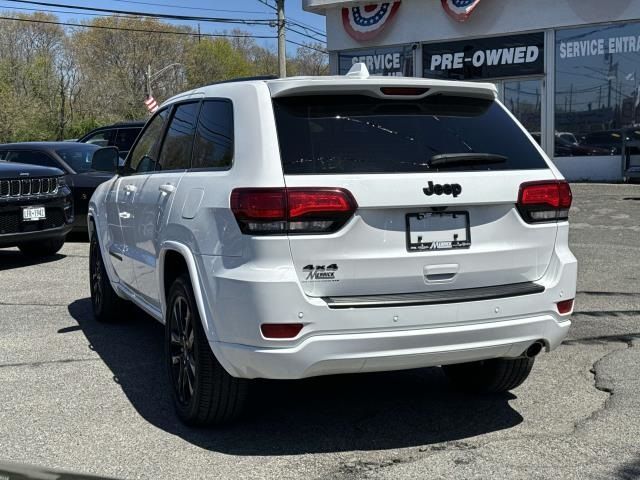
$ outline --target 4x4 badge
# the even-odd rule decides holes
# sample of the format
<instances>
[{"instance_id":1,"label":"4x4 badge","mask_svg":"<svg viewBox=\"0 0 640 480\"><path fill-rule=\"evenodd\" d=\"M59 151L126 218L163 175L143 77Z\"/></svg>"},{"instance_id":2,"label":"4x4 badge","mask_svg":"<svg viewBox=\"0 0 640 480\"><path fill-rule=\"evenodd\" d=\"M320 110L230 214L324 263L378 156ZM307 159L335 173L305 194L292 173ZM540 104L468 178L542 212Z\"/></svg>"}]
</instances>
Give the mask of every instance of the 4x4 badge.
<instances>
[{"instance_id":1,"label":"4x4 badge","mask_svg":"<svg viewBox=\"0 0 640 480\"><path fill-rule=\"evenodd\" d=\"M335 275L338 268L337 264L324 265L320 265L314 266L312 263L303 267L303 271L307 274L304 281L319 280L335 280Z\"/></svg>"},{"instance_id":2,"label":"4x4 badge","mask_svg":"<svg viewBox=\"0 0 640 480\"><path fill-rule=\"evenodd\" d=\"M461 194L462 188L460 184L443 184L445 185L437 184L434 185L432 181L428 181L428 187L423 189L423 191L428 197L434 194L439 195L445 194L446 195L453 195L454 198Z\"/></svg>"}]
</instances>

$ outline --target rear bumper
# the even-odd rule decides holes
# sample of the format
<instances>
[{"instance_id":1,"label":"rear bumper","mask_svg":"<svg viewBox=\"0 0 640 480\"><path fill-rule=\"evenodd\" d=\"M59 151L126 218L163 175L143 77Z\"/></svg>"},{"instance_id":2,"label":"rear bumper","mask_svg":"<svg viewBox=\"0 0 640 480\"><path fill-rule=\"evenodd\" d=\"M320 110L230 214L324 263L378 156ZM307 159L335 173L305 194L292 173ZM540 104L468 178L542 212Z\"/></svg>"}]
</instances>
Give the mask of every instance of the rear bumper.
<instances>
[{"instance_id":1,"label":"rear bumper","mask_svg":"<svg viewBox=\"0 0 640 480\"><path fill-rule=\"evenodd\" d=\"M296 379L321 375L396 370L465 362L500 357L519 357L534 341L543 340L548 350L555 349L566 335L571 323L568 319L559 323L553 316L541 316L470 325L398 331L311 336L295 347L276 349L215 342L211 345L213 350L221 353L232 376L247 378Z\"/></svg>"},{"instance_id":2,"label":"rear bumper","mask_svg":"<svg viewBox=\"0 0 640 480\"><path fill-rule=\"evenodd\" d=\"M540 292L509 296L490 296L484 299L475 298L465 301L458 298L444 298L443 303L400 305L396 299L388 306L379 304L332 308L330 299L306 296L300 287L295 270L288 268L259 268L238 258L200 256L196 261L202 287L203 301L202 315L211 348L223 367L232 375L245 378L293 379L325 374L393 370L472 361L490 358L519 356L534 342L542 339L548 352L561 343L570 325L569 316L558 314L556 303L576 297L577 261L568 248L568 225L559 229L555 247L546 273L534 283L544 288ZM303 328L294 339L268 339L260 334L261 323L303 323Z\"/></svg>"}]
</instances>

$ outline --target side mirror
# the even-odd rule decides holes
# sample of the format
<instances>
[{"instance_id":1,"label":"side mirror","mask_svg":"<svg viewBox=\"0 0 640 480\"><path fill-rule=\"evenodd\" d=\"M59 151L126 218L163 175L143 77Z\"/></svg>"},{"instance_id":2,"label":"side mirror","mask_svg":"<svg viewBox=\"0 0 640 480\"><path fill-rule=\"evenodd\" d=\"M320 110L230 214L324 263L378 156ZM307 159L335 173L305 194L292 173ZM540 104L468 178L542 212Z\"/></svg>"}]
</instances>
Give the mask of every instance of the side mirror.
<instances>
[{"instance_id":1,"label":"side mirror","mask_svg":"<svg viewBox=\"0 0 640 480\"><path fill-rule=\"evenodd\" d=\"M119 150L115 147L104 147L95 151L92 158L92 164L91 168L96 171L99 171L116 173L119 162Z\"/></svg>"}]
</instances>

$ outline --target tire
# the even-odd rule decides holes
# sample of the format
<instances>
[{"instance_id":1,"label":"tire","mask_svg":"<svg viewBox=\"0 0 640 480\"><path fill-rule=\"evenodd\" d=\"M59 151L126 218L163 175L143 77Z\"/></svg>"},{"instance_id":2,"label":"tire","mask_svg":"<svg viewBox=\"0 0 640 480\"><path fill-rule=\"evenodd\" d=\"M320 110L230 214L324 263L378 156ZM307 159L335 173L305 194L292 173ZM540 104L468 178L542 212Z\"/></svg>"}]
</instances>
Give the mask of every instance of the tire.
<instances>
[{"instance_id":1,"label":"tire","mask_svg":"<svg viewBox=\"0 0 640 480\"><path fill-rule=\"evenodd\" d=\"M521 358L501 358L475 362L442 366L444 373L455 388L465 391L482 392L490 393L507 392L521 385L528 378L534 363L534 358L519 357Z\"/></svg>"},{"instance_id":2,"label":"tire","mask_svg":"<svg viewBox=\"0 0 640 480\"><path fill-rule=\"evenodd\" d=\"M18 247L23 254L32 257L45 257L52 256L58 252L61 249L65 242L65 236L60 238L55 238L44 240L36 241L20 244Z\"/></svg>"},{"instance_id":3,"label":"tire","mask_svg":"<svg viewBox=\"0 0 640 480\"><path fill-rule=\"evenodd\" d=\"M104 264L96 233L91 237L90 246L90 284L91 300L95 319L100 322L105 323L113 323L118 319L122 318L124 312L128 311L128 303L117 295L110 283Z\"/></svg>"},{"instance_id":4,"label":"tire","mask_svg":"<svg viewBox=\"0 0 640 480\"><path fill-rule=\"evenodd\" d=\"M167 318L165 328L165 357L174 405L178 416L184 423L194 426L216 425L230 422L238 417L242 411L247 397L248 381L230 376L215 358L206 337L196 305L190 280L188 274L183 274L174 281L169 292L167 307Z\"/></svg>"}]
</instances>

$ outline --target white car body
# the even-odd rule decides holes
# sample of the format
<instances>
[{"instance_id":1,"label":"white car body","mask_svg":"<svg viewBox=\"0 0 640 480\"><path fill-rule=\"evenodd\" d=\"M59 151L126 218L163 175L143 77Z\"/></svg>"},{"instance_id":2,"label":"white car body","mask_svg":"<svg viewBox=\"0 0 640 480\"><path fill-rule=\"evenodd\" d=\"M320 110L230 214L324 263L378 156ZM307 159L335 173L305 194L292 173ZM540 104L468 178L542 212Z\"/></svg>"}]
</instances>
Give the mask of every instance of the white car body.
<instances>
[{"instance_id":1,"label":"white car body","mask_svg":"<svg viewBox=\"0 0 640 480\"><path fill-rule=\"evenodd\" d=\"M233 167L219 171L179 170L117 176L97 188L90 202L91 235L97 235L110 283L120 297L130 300L163 324L167 315L168 258L179 254L186 263L206 336L214 356L231 376L242 378L294 379L329 374L393 370L460 363L486 359L520 357L533 343L542 342L547 351L558 347L570 328L569 312L559 313L556 303L575 298L577 263L568 246L568 221L527 224L516 207L520 186L525 182L562 180L562 175L515 118L506 113L546 163L546 168L516 170L292 175L283 173L277 125L274 116L274 99L296 96L346 94L411 100L437 94L486 99L499 103L493 84L390 77L369 77L357 73L351 76L261 80L224 83L197 89L169 100L161 108L189 99L223 98L232 101L234 132ZM326 234L256 236L242 233L229 204L234 188L265 188L323 187L348 189L357 203L357 210L340 230ZM407 251L406 213L437 212L440 207L469 212L471 241L470 248ZM261 332L261 324L302 323L302 330L292 338L266 338ZM462 185L460 195L424 195L429 181L442 185ZM381 87L423 88L427 93L398 96L381 94ZM337 266L332 276L313 275L328 265ZM518 289L534 286L539 290L522 295Z\"/></svg>"}]
</instances>

